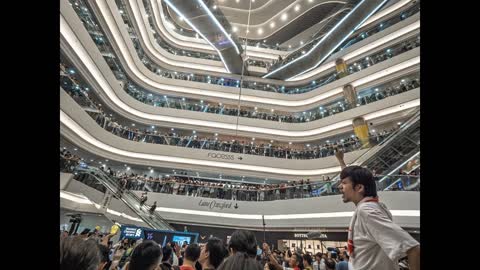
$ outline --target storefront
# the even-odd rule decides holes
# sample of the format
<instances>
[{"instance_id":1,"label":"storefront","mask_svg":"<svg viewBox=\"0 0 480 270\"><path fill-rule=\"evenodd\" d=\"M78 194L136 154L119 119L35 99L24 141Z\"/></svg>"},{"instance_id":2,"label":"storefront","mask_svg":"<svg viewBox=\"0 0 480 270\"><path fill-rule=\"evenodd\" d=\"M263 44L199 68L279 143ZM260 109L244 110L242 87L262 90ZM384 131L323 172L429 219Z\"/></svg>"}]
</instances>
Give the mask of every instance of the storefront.
<instances>
[{"instance_id":1,"label":"storefront","mask_svg":"<svg viewBox=\"0 0 480 270\"><path fill-rule=\"evenodd\" d=\"M334 247L343 248L346 244L348 234L346 230L340 229L336 231L321 232L315 239L308 239L307 232L305 231L294 232L284 231L266 231L265 233L261 230L251 230L256 235L257 241L260 244L265 241L274 249L284 250L290 248L293 252L297 248L305 249L309 252L315 253L318 252L326 251L328 247ZM196 226L181 224L170 224L177 230L183 230L187 229L190 232L200 233L199 234L198 242L203 243L213 236L219 238L226 242L229 240L235 229L215 227Z\"/></svg>"}]
</instances>

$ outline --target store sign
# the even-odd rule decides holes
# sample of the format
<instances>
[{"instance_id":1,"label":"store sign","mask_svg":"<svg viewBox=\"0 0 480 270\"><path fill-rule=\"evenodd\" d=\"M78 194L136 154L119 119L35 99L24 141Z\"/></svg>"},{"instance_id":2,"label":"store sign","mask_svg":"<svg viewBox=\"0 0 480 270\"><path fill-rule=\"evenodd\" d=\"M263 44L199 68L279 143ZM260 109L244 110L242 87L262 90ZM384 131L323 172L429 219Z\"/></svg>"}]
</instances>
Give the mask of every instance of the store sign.
<instances>
[{"instance_id":1,"label":"store sign","mask_svg":"<svg viewBox=\"0 0 480 270\"><path fill-rule=\"evenodd\" d=\"M296 239L300 238L301 239L326 239L328 238L327 234L318 232L314 232L312 233L296 233L294 234L294 238Z\"/></svg>"},{"instance_id":2,"label":"store sign","mask_svg":"<svg viewBox=\"0 0 480 270\"><path fill-rule=\"evenodd\" d=\"M141 228L137 227L125 227L122 231L121 238L138 239L143 238L143 231Z\"/></svg>"},{"instance_id":3,"label":"store sign","mask_svg":"<svg viewBox=\"0 0 480 270\"><path fill-rule=\"evenodd\" d=\"M228 160L235 160L234 155L228 154L223 154L211 152L206 155L211 158L212 158Z\"/></svg>"},{"instance_id":4,"label":"store sign","mask_svg":"<svg viewBox=\"0 0 480 270\"><path fill-rule=\"evenodd\" d=\"M232 203L222 202L216 202L215 200L209 201L200 200L198 204L199 206L204 207L211 209L217 208L221 210L222 210L225 208L231 209L232 205Z\"/></svg>"}]
</instances>

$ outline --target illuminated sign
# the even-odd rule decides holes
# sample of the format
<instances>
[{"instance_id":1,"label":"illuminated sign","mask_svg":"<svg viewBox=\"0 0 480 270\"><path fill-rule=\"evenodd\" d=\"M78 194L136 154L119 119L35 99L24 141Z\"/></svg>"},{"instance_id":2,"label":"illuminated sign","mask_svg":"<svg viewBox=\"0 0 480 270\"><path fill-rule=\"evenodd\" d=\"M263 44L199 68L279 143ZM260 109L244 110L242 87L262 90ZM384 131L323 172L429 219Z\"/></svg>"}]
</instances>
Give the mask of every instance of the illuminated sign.
<instances>
[{"instance_id":1,"label":"illuminated sign","mask_svg":"<svg viewBox=\"0 0 480 270\"><path fill-rule=\"evenodd\" d=\"M143 229L138 227L124 227L122 230L121 234L121 238L136 239L144 238L143 237Z\"/></svg>"}]
</instances>

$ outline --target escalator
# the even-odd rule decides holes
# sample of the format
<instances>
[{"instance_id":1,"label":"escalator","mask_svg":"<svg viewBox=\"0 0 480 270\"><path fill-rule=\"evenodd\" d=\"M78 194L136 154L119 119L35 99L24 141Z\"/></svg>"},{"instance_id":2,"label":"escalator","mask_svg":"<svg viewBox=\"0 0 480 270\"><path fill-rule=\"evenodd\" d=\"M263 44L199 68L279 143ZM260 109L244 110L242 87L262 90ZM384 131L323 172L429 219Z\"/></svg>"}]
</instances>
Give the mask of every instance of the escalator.
<instances>
[{"instance_id":1,"label":"escalator","mask_svg":"<svg viewBox=\"0 0 480 270\"><path fill-rule=\"evenodd\" d=\"M418 191L420 187L420 178L419 174L420 168L420 152L416 152L409 158L396 167L387 174L380 178L377 184L377 190L381 191L404 190L411 191L413 190Z\"/></svg>"},{"instance_id":2,"label":"escalator","mask_svg":"<svg viewBox=\"0 0 480 270\"><path fill-rule=\"evenodd\" d=\"M163 0L167 5L171 9L214 48L218 53L228 72L235 74L241 74L248 75L242 56L243 50L236 36L229 34L226 27L231 27L223 14L219 9L216 10L214 15L208 6L212 4L212 0L205 3L201 0L194 1L172 0Z\"/></svg>"},{"instance_id":3,"label":"escalator","mask_svg":"<svg viewBox=\"0 0 480 270\"><path fill-rule=\"evenodd\" d=\"M372 171L379 175L393 175L397 172L406 164L410 161L420 157L420 112L419 110L397 130L377 145L373 146L370 150L366 152L350 165L356 165L366 167ZM329 183L325 183L319 190L320 195L332 194L332 190L338 191L339 179L339 174ZM384 190L390 186L394 182L402 181L403 177L399 177L392 182L380 179L377 183L377 189ZM419 177L416 177L415 182L410 179L407 183L411 191L419 185ZM418 165L415 169L420 169ZM391 186L389 190L394 186Z\"/></svg>"},{"instance_id":4,"label":"escalator","mask_svg":"<svg viewBox=\"0 0 480 270\"><path fill-rule=\"evenodd\" d=\"M156 212L151 215L148 210L151 207L144 205L140 209L140 198L134 193L129 190L121 188L119 181L101 170L93 167L87 166L78 166L73 170L78 174L85 174L92 177L102 184L105 188L114 194L117 198L123 202L133 211L146 223L151 227L155 229L162 230L175 230L171 225Z\"/></svg>"},{"instance_id":5,"label":"escalator","mask_svg":"<svg viewBox=\"0 0 480 270\"><path fill-rule=\"evenodd\" d=\"M262 77L274 79L287 80L301 74L309 71L317 67L325 61L337 47L341 45L351 34L371 16L385 4L389 0L362 0L338 23L326 34L306 53L293 61L291 61L284 65L271 71Z\"/></svg>"}]
</instances>

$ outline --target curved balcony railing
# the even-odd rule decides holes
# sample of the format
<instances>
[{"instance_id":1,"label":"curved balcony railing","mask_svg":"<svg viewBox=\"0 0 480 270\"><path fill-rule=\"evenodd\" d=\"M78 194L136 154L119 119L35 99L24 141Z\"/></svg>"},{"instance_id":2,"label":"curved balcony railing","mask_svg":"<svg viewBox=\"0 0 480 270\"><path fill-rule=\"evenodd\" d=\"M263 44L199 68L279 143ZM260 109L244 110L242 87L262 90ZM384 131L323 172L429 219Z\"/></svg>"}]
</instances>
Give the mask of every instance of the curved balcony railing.
<instances>
[{"instance_id":1,"label":"curved balcony railing","mask_svg":"<svg viewBox=\"0 0 480 270\"><path fill-rule=\"evenodd\" d=\"M286 87L282 85L262 83L260 82L240 80L214 76L181 72L168 70L161 67L152 62L145 54L137 37L131 33L130 36L139 57L147 68L154 73L160 76L168 78L214 84L230 87L239 87L262 91L266 91L290 94L299 94L308 92L339 79L335 71L321 77L310 83L296 87ZM104 56L119 80L125 80L126 78L117 57L115 52L95 17L87 5L83 5L81 0L78 6L73 6L74 9L86 28L95 43ZM409 40L409 45L402 47L402 42L396 44L398 47L377 51L370 56L370 66L386 60L420 45L420 41L418 37L416 41ZM364 38L387 28L386 25L381 27L381 30L376 30L363 35ZM350 75L360 70L353 68L348 70ZM135 31L131 27L128 32ZM349 45L356 43L359 39ZM353 62L350 66L355 64Z\"/></svg>"},{"instance_id":2,"label":"curved balcony railing","mask_svg":"<svg viewBox=\"0 0 480 270\"><path fill-rule=\"evenodd\" d=\"M318 181L302 180L276 184L257 184L234 181L227 179L219 179L215 180L185 175L180 175L156 177L148 177L148 170L143 174L128 173L118 174L109 168L101 167L97 169L106 174L110 173L109 178L114 179L120 185L123 190L151 192L185 196L211 198L228 200L249 201L268 201L309 198L321 196L335 195L338 194L338 190L332 186L333 181L328 177ZM60 169L64 171L74 172L77 167L86 166L85 162L81 161L79 157L70 155L66 158L61 155L60 160L60 164L69 164L68 169ZM411 174L412 175L389 175L392 177L408 178L411 186L415 185L419 182L420 176ZM98 188L95 182L88 178L75 176L75 179L95 188ZM391 188L392 191L408 190L406 188ZM374 175L377 180L385 175ZM327 192L319 192L323 190Z\"/></svg>"},{"instance_id":3,"label":"curved balcony railing","mask_svg":"<svg viewBox=\"0 0 480 270\"><path fill-rule=\"evenodd\" d=\"M292 123L301 123L310 122L321 119L361 106L365 105L418 88L420 84L419 72L416 72L400 78L362 89L357 89L358 97L358 102L355 107L349 106L343 96L313 109L298 113L275 112L271 110L267 111L254 107L239 107L230 106L220 103L212 103L199 100L168 96L162 96L157 94L151 93L133 82L127 81L123 88L129 95L142 103L156 107L160 107L209 113L274 121ZM61 56L60 69L61 67L60 85L78 89L87 89L86 92L92 89L81 76L77 74L76 70L68 61L65 57ZM365 59L357 65L353 65L350 69L362 69L363 66L368 66L370 59ZM125 74L116 72L117 76L124 78Z\"/></svg>"}]
</instances>

